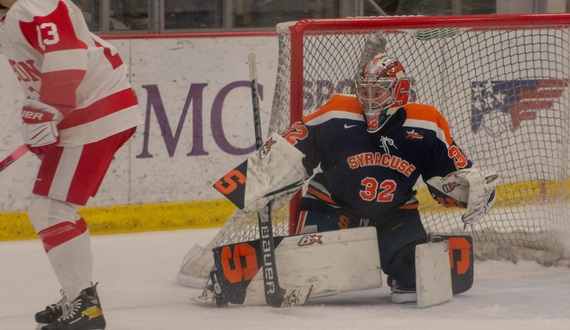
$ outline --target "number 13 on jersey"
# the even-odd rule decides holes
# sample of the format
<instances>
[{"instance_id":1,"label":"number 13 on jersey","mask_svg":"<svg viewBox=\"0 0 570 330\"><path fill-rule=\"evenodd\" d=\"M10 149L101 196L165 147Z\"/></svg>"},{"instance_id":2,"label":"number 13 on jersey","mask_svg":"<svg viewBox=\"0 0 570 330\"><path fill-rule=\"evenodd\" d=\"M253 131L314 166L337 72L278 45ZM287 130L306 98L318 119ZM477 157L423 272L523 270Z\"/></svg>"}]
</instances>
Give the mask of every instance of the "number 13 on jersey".
<instances>
[{"instance_id":1,"label":"number 13 on jersey","mask_svg":"<svg viewBox=\"0 0 570 330\"><path fill-rule=\"evenodd\" d=\"M41 49L45 51L46 49L46 45L53 45L57 44L60 40L58 29L56 23L43 23L37 26L36 26L38 37L38 43Z\"/></svg>"}]
</instances>

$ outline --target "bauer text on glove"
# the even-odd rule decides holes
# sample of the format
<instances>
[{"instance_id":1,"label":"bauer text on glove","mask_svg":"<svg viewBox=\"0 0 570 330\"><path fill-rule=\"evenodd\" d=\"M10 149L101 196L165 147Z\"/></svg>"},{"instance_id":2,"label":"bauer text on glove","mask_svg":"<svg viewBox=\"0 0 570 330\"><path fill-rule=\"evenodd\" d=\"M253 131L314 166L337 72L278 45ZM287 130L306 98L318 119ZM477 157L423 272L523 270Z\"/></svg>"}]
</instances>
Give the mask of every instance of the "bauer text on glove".
<instances>
[{"instance_id":1,"label":"bauer text on glove","mask_svg":"<svg viewBox=\"0 0 570 330\"><path fill-rule=\"evenodd\" d=\"M40 155L44 154L51 148L59 143L59 132L56 125L61 121L63 117L60 111L53 107L39 101L27 99L24 103L22 110L22 117L23 123L22 128L25 142L29 147L32 152Z\"/></svg>"}]
</instances>

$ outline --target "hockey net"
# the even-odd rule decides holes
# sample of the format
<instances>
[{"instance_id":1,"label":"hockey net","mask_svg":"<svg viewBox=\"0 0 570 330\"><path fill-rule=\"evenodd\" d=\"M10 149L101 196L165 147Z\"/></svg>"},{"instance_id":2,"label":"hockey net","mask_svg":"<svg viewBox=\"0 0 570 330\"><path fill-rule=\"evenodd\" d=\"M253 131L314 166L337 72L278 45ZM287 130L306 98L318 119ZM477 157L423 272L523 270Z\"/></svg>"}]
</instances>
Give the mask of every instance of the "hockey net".
<instances>
[{"instance_id":1,"label":"hockey net","mask_svg":"<svg viewBox=\"0 0 570 330\"><path fill-rule=\"evenodd\" d=\"M432 200L422 181L417 183L417 195L424 224L428 232L443 234L470 233L477 245L475 252L477 258L534 259L547 265L570 257L570 221L568 203L569 138L570 14L551 14L547 15L511 15L424 17L395 17L308 20L278 24L279 60L269 133L282 131L300 118L317 110L335 93L352 93L355 75L369 46L370 35L379 34L386 40L386 52L401 61L411 81L413 102L433 105L445 116L450 125L453 137L478 168L495 170L501 175L497 203L484 220L463 230L459 211L444 208ZM213 263L211 249L217 246L256 239L258 233L255 214L246 214L238 210L230 218L214 239L204 248L195 246L184 259L179 275L180 284L198 287L203 285ZM286 235L295 227L298 202L292 201L290 205L273 214L275 236Z\"/></svg>"}]
</instances>

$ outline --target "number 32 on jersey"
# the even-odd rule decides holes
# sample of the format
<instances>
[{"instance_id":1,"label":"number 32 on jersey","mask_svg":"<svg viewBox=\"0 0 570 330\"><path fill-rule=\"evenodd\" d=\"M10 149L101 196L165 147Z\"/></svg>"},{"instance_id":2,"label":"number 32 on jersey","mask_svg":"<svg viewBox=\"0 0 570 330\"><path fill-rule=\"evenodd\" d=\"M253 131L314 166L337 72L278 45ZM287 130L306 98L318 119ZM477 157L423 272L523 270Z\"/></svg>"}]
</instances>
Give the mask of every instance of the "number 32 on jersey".
<instances>
[{"instance_id":1,"label":"number 32 on jersey","mask_svg":"<svg viewBox=\"0 0 570 330\"><path fill-rule=\"evenodd\" d=\"M360 181L364 189L360 191L360 196L363 200L368 201L387 202L391 202L394 196L393 193L396 189L397 186L395 181L389 179L379 183L375 178L367 177Z\"/></svg>"}]
</instances>

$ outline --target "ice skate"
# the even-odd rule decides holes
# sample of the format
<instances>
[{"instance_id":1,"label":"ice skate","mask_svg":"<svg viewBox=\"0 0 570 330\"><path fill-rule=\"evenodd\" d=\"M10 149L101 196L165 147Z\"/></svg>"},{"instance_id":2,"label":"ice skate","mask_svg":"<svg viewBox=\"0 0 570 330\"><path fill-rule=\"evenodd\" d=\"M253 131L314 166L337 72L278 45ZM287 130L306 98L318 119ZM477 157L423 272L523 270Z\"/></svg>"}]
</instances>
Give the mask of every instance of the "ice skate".
<instances>
[{"instance_id":1,"label":"ice skate","mask_svg":"<svg viewBox=\"0 0 570 330\"><path fill-rule=\"evenodd\" d=\"M66 302L66 298L62 289L61 291L62 297L57 303L49 305L43 310L35 314L35 318L36 322L42 325L49 324L54 322L63 315L63 306ZM37 327L41 329L41 326Z\"/></svg>"},{"instance_id":2,"label":"ice skate","mask_svg":"<svg viewBox=\"0 0 570 330\"><path fill-rule=\"evenodd\" d=\"M45 330L101 330L105 329L106 323L102 311L99 299L96 290L96 284L95 286L84 289L76 299L72 302L66 301L62 306L63 314L53 323L45 325L40 329Z\"/></svg>"},{"instance_id":3,"label":"ice skate","mask_svg":"<svg viewBox=\"0 0 570 330\"><path fill-rule=\"evenodd\" d=\"M399 284L391 278L389 278L388 283L391 288L391 302L396 304L413 303L417 302L417 295L415 286L404 286Z\"/></svg>"}]
</instances>

